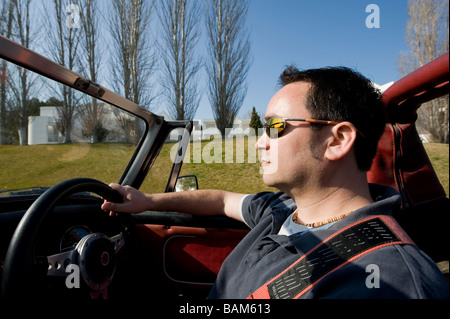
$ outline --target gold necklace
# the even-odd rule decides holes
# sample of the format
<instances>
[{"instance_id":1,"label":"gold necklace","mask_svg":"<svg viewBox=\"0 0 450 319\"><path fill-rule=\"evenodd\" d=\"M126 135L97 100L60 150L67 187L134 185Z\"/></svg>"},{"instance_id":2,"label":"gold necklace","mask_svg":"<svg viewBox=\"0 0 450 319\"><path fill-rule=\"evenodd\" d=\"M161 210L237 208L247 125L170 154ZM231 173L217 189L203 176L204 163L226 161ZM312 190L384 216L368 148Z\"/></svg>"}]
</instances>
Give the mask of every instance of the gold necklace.
<instances>
[{"instance_id":1,"label":"gold necklace","mask_svg":"<svg viewBox=\"0 0 450 319\"><path fill-rule=\"evenodd\" d=\"M333 222L338 221L346 217L352 213L353 211L348 212L341 215L329 218L322 221L311 223L301 223L298 219L298 210L296 210L292 218L293 222L294 222L300 225L305 226L309 228L313 228L325 225Z\"/></svg>"}]
</instances>

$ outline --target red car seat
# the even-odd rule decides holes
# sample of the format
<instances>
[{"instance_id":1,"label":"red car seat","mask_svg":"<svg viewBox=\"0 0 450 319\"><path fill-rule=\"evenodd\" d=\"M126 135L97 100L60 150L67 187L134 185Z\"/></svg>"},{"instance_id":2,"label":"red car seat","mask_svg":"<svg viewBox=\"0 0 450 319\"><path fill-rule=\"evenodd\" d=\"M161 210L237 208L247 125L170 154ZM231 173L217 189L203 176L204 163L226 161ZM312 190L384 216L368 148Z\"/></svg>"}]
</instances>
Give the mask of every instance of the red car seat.
<instances>
[{"instance_id":1,"label":"red car seat","mask_svg":"<svg viewBox=\"0 0 450 319\"><path fill-rule=\"evenodd\" d=\"M388 185L398 190L402 198L402 207L395 217L419 247L424 251L436 262L447 261L447 270L450 250L448 246L449 208L449 200L441 184L438 179L416 130L417 110L422 103L449 94L449 53L442 56L396 82L384 92L383 97L387 113L387 125L378 146L378 151L371 168L367 175L369 182Z\"/></svg>"}]
</instances>

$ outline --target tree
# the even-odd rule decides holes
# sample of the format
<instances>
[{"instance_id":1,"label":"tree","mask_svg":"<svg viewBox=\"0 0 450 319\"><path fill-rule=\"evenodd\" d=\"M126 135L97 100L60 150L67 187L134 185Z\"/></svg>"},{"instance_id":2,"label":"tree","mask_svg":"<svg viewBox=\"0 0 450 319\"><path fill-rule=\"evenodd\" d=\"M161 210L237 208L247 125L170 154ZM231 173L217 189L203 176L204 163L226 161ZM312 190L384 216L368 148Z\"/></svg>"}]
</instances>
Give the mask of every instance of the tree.
<instances>
[{"instance_id":1,"label":"tree","mask_svg":"<svg viewBox=\"0 0 450 319\"><path fill-rule=\"evenodd\" d=\"M73 6L70 0L53 0L53 5L45 9L45 15L52 14L48 19L49 24L48 31L48 36L49 44L48 53L52 59L61 65L73 71L79 62L79 59L80 27L76 25L67 22L67 9ZM71 143L71 132L76 116L77 106L79 98L75 90L61 84L57 89L63 102L62 106L57 108L57 113L56 124L64 139L64 143Z\"/></svg>"},{"instance_id":2,"label":"tree","mask_svg":"<svg viewBox=\"0 0 450 319\"><path fill-rule=\"evenodd\" d=\"M94 0L78 0L77 5L78 3L80 14L80 23L82 34L81 41L83 64L87 64L87 68L83 69L86 77L90 79L92 82L97 83L100 64L99 40L98 15L98 2ZM89 101L80 105L78 115L85 135L90 138L92 143L96 143L102 134L98 134L98 132L102 132L103 127L101 121L105 111L102 104L99 104L96 98L91 97Z\"/></svg>"},{"instance_id":3,"label":"tree","mask_svg":"<svg viewBox=\"0 0 450 319\"><path fill-rule=\"evenodd\" d=\"M258 129L263 127L263 124L258 113L257 114L256 110L254 106L251 113L251 117L249 126L254 130L256 134L258 133Z\"/></svg>"},{"instance_id":4,"label":"tree","mask_svg":"<svg viewBox=\"0 0 450 319\"><path fill-rule=\"evenodd\" d=\"M406 43L409 48L409 52L402 52L399 57L399 71L403 76L426 64L449 50L449 31L448 16L449 4L448 0L409 0L408 5L408 12L409 18L406 29ZM428 133L434 142L449 143L449 113L448 96L443 98L431 101L422 105L418 111L418 117L417 126L419 131Z\"/></svg>"},{"instance_id":5,"label":"tree","mask_svg":"<svg viewBox=\"0 0 450 319\"><path fill-rule=\"evenodd\" d=\"M44 101L42 104L42 106L61 106L63 105L63 101L61 100L59 100L55 97L51 97L46 100L48 101Z\"/></svg>"},{"instance_id":6,"label":"tree","mask_svg":"<svg viewBox=\"0 0 450 319\"><path fill-rule=\"evenodd\" d=\"M9 79L10 87L13 93L13 101L10 105L10 111L16 115L20 145L28 145L28 133L29 99L35 78L27 69L18 66L14 68L17 72L13 75L10 73L7 75ZM12 0L12 10L10 11L13 15L12 34L15 40L25 47L30 48L32 36L31 35L30 8L30 4L31 0Z\"/></svg>"},{"instance_id":7,"label":"tree","mask_svg":"<svg viewBox=\"0 0 450 319\"><path fill-rule=\"evenodd\" d=\"M196 50L200 34L199 29L200 15L201 17L200 3L196 0L168 0L160 2L159 18L162 28L162 43L160 47L161 54L164 65L163 75L161 84L164 89L164 94L169 102L168 111L176 120L192 120L199 105L200 97L196 76L201 67L201 59L197 58Z\"/></svg>"},{"instance_id":8,"label":"tree","mask_svg":"<svg viewBox=\"0 0 450 319\"><path fill-rule=\"evenodd\" d=\"M0 145L6 143L6 123L7 111L6 107L7 95L7 62L2 59L0 67ZM12 1L3 0L0 4L0 33L10 39L12 33L13 11L13 5Z\"/></svg>"},{"instance_id":9,"label":"tree","mask_svg":"<svg viewBox=\"0 0 450 319\"><path fill-rule=\"evenodd\" d=\"M249 35L246 31L245 24L248 8L248 0L210 0L209 11L207 15L207 29L209 40L209 53L210 59L207 69L209 80L208 94L216 124L222 135L225 136L225 129L232 127L236 115L241 107L247 91L246 79L250 63L250 46Z\"/></svg>"},{"instance_id":10,"label":"tree","mask_svg":"<svg viewBox=\"0 0 450 319\"><path fill-rule=\"evenodd\" d=\"M154 51L151 46L150 29L149 31L150 20L153 10L154 1L134 0L113 0L112 3L109 22L112 38L113 39L111 69L112 78L111 84L116 93L120 94L131 101L144 107L150 109L153 100L156 96L152 90L152 86L150 82L150 78L156 67L156 61ZM136 138L140 136L140 127L137 119L131 121L129 117L124 116L122 112L115 113L122 128L127 135L125 138L128 142L137 143Z\"/></svg>"},{"instance_id":11,"label":"tree","mask_svg":"<svg viewBox=\"0 0 450 319\"><path fill-rule=\"evenodd\" d=\"M150 45L151 41L149 29L150 20L153 11L154 1L134 0L113 0L111 8L112 11L109 23L113 39L111 71L112 73L112 85L115 91L131 101L149 109L152 101L155 96L151 89L150 78L156 67L156 61L154 51Z\"/></svg>"}]
</instances>

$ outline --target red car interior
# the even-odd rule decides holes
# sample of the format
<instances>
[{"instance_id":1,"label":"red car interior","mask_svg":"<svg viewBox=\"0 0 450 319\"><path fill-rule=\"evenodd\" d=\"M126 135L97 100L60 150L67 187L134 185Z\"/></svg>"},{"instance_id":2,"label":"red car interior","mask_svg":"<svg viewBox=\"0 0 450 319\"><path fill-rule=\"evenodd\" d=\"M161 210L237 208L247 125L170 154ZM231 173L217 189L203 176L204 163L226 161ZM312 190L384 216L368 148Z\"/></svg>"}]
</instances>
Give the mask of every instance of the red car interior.
<instances>
[{"instance_id":1,"label":"red car interior","mask_svg":"<svg viewBox=\"0 0 450 319\"><path fill-rule=\"evenodd\" d=\"M439 181L422 144L416 129L417 111L421 104L432 99L449 94L449 53L442 56L396 82L384 92L383 97L387 112L387 123L384 134L379 142L378 151L371 169L368 173L369 182L388 185L398 190L402 197L402 209L395 217L416 243L423 250L436 262L449 261L449 251L447 247L447 227L449 220L449 201L442 186Z\"/></svg>"},{"instance_id":2,"label":"red car interior","mask_svg":"<svg viewBox=\"0 0 450 319\"><path fill-rule=\"evenodd\" d=\"M449 201L433 169L417 132L415 124L417 117L416 111L423 102L447 94L449 90L449 58L447 54L394 83L382 96L386 106L388 123L378 146L378 153L368 174L368 182L388 185L398 190L402 196L403 207L396 217L404 228L416 243L437 262L449 260L445 227L449 221ZM248 231L244 229L186 227L166 225L137 225L138 235L148 249L148 258L160 264L152 271L156 271L163 284L176 290L179 295L196 295L205 296L212 285L223 261ZM152 274L148 279L156 277Z\"/></svg>"}]
</instances>

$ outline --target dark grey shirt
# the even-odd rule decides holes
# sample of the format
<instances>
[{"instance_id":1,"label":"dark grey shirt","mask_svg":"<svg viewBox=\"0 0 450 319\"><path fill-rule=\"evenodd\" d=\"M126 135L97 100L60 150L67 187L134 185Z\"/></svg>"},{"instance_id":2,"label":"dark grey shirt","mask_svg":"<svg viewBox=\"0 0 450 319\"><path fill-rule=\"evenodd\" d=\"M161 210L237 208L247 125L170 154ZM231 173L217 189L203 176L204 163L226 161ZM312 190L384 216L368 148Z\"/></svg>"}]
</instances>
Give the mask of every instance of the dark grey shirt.
<instances>
[{"instance_id":1,"label":"dark grey shirt","mask_svg":"<svg viewBox=\"0 0 450 319\"><path fill-rule=\"evenodd\" d=\"M281 192L265 192L247 196L242 203L242 215L247 225L252 229L227 258L223 264L208 298L246 298L260 287L279 274L311 249L337 231L359 220L375 215L390 215L400 207L400 196L393 188L377 185L370 185L371 194L375 202L354 212L345 218L328 227L320 227L311 231L301 232L287 236L278 234L283 224L296 208L292 198ZM449 285L433 261L416 246L407 244L384 247L367 254L325 276L311 289L300 298L449 298ZM373 268L377 269L378 285L370 284Z\"/></svg>"}]
</instances>

